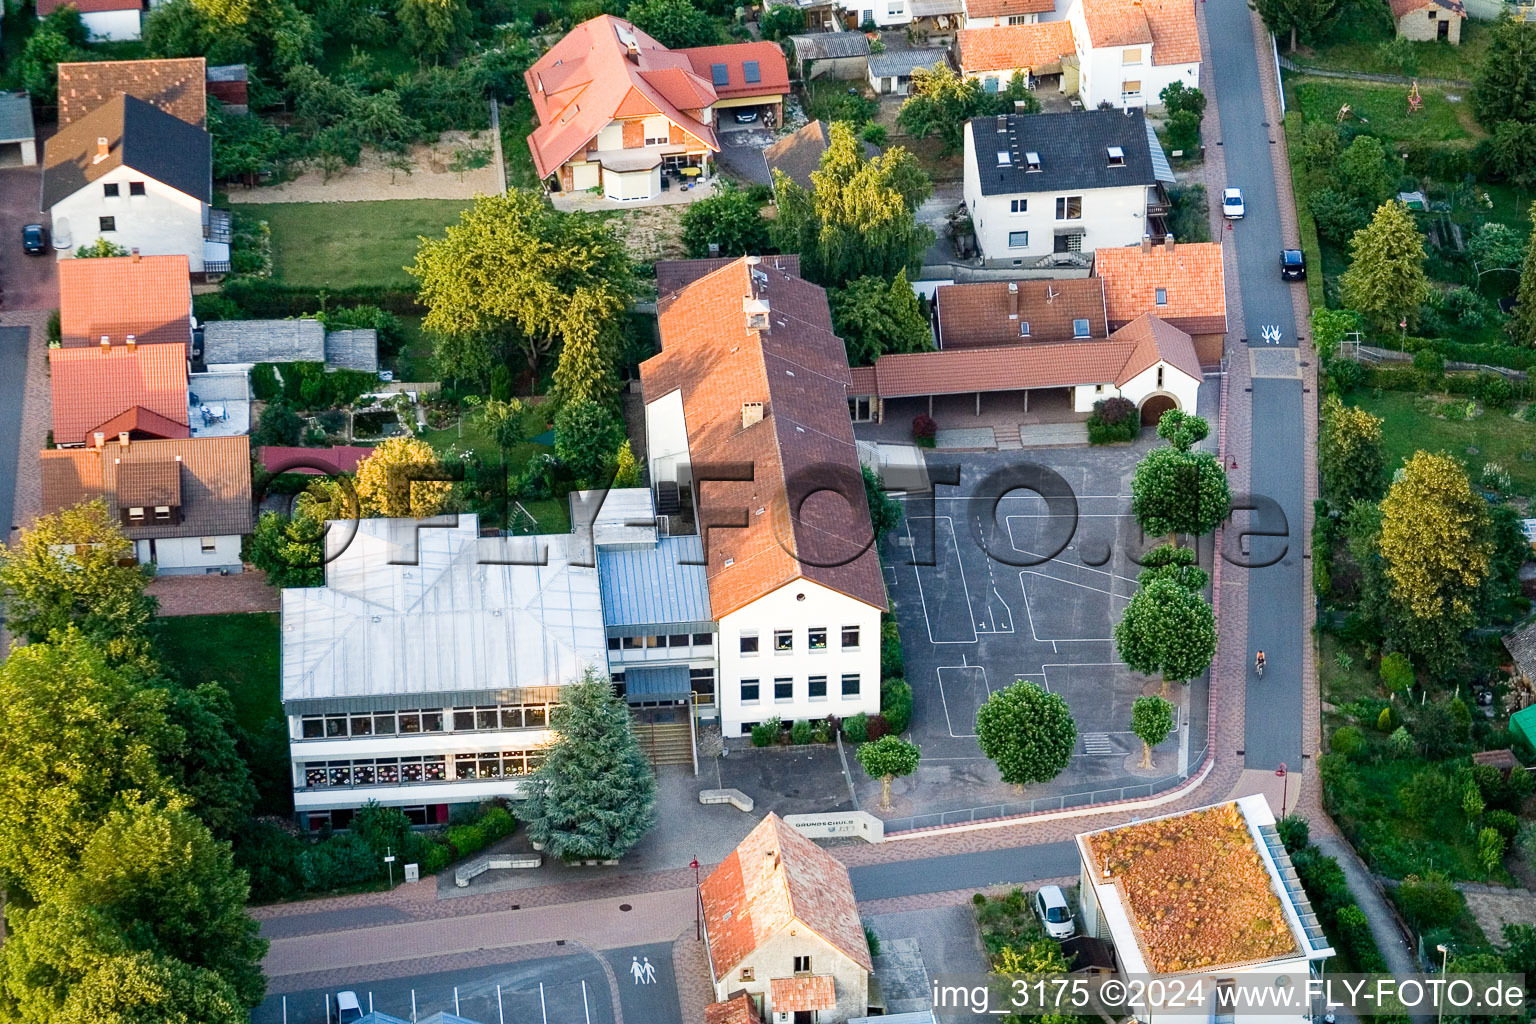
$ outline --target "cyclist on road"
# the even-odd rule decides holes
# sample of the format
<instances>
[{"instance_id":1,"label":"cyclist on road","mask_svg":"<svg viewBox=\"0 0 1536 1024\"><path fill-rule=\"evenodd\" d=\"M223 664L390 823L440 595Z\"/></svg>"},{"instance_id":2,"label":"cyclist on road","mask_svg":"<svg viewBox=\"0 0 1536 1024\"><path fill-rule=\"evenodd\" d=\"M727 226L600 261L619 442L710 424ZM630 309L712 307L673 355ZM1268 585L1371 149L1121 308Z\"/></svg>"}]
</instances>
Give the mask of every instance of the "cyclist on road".
<instances>
[{"instance_id":1,"label":"cyclist on road","mask_svg":"<svg viewBox=\"0 0 1536 1024\"><path fill-rule=\"evenodd\" d=\"M1262 677L1266 663L1266 657L1263 650L1259 650L1256 655L1255 662L1255 668L1258 676Z\"/></svg>"}]
</instances>

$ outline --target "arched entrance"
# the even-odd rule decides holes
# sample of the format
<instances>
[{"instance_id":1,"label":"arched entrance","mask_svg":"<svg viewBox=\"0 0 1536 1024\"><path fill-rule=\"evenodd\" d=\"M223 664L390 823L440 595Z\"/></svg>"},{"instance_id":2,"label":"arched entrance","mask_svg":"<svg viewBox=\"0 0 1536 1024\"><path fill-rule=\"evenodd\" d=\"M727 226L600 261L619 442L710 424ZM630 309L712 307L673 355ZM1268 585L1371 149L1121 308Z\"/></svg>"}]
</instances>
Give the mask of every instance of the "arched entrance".
<instances>
[{"instance_id":1,"label":"arched entrance","mask_svg":"<svg viewBox=\"0 0 1536 1024\"><path fill-rule=\"evenodd\" d=\"M1141 407L1141 424L1146 425L1156 425L1161 417L1165 412L1178 407L1177 399L1172 395L1165 393L1157 393L1145 399Z\"/></svg>"}]
</instances>

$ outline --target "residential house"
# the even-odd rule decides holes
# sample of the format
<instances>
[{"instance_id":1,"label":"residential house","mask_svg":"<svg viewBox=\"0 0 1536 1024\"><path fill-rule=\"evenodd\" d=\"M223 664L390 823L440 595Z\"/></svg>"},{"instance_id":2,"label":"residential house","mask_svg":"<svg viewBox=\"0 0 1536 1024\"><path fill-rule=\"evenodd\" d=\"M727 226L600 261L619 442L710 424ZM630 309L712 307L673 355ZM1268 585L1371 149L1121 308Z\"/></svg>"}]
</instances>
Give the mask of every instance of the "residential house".
<instances>
[{"instance_id":1,"label":"residential house","mask_svg":"<svg viewBox=\"0 0 1536 1024\"><path fill-rule=\"evenodd\" d=\"M1026 25L1061 20L1065 17L1066 0L1063 0L1063 10L1057 11L1055 0L964 0L963 28L972 29Z\"/></svg>"},{"instance_id":2,"label":"residential house","mask_svg":"<svg viewBox=\"0 0 1536 1024\"><path fill-rule=\"evenodd\" d=\"M713 260L659 301L660 353L641 364L650 479L658 495L657 512L701 524L710 608L718 627L720 716L724 735L737 735L772 716L787 721L879 711L879 623L887 602L878 562L865 526L868 513L846 401L849 375L843 343L833 332L825 291L772 262L746 256L716 268ZM752 465L751 480L717 479L726 463Z\"/></svg>"},{"instance_id":3,"label":"residential house","mask_svg":"<svg viewBox=\"0 0 1536 1024\"><path fill-rule=\"evenodd\" d=\"M43 511L49 513L90 500L104 499L110 515L134 544L138 562L153 565L159 575L234 573L242 571L241 540L254 529L248 437L134 440L126 428L113 436L95 435L92 447L41 451Z\"/></svg>"},{"instance_id":4,"label":"residential house","mask_svg":"<svg viewBox=\"0 0 1536 1024\"><path fill-rule=\"evenodd\" d=\"M832 31L790 36L788 40L799 77L808 82L820 78L829 78L837 80L853 80L865 78L871 50L868 37L857 31Z\"/></svg>"},{"instance_id":5,"label":"residential house","mask_svg":"<svg viewBox=\"0 0 1536 1024\"><path fill-rule=\"evenodd\" d=\"M841 27L837 14L837 0L767 0L765 10L775 8L788 7L799 11L803 18L802 27L804 31L815 33L838 31Z\"/></svg>"},{"instance_id":6,"label":"residential house","mask_svg":"<svg viewBox=\"0 0 1536 1024\"><path fill-rule=\"evenodd\" d=\"M559 702L560 687L591 669L607 674L602 610L597 570L583 565L573 535L481 539L477 516L463 515L432 520L366 519L328 531L324 586L282 591L282 700L289 727L294 803L301 823L311 829L346 827L356 808L371 800L400 808L414 824L447 824L451 806L519 795L553 737L549 727L550 707Z\"/></svg>"},{"instance_id":7,"label":"residential house","mask_svg":"<svg viewBox=\"0 0 1536 1024\"><path fill-rule=\"evenodd\" d=\"M247 370L259 363L315 362L324 364L327 370L349 369L371 372L378 370L377 337L374 329L329 330L318 320L310 317L291 320L237 320L209 321L203 328L203 362L210 371Z\"/></svg>"},{"instance_id":8,"label":"residential house","mask_svg":"<svg viewBox=\"0 0 1536 1024\"><path fill-rule=\"evenodd\" d=\"M45 19L60 7L71 6L77 9L90 42L133 41L141 38L142 15L159 4L145 0L36 0L36 15L39 20Z\"/></svg>"},{"instance_id":9,"label":"residential house","mask_svg":"<svg viewBox=\"0 0 1536 1024\"><path fill-rule=\"evenodd\" d=\"M1160 246L1145 238L1140 245L1096 250L1092 273L1103 282L1109 328L1114 331L1144 314L1152 314L1191 335L1201 366L1217 366L1221 361L1228 324L1225 297L1223 250L1221 243L1178 243L1169 235Z\"/></svg>"},{"instance_id":10,"label":"residential house","mask_svg":"<svg viewBox=\"0 0 1536 1024\"><path fill-rule=\"evenodd\" d=\"M932 70L947 66L947 52L940 48L914 48L887 51L871 55L868 62L868 78L871 88L878 94L904 96L909 94L912 75L917 68Z\"/></svg>"},{"instance_id":11,"label":"residential house","mask_svg":"<svg viewBox=\"0 0 1536 1024\"><path fill-rule=\"evenodd\" d=\"M773 181L774 171L781 171L802 188L813 190L814 184L810 174L819 169L822 157L830 144L830 128L824 121L814 120L795 132L777 140L762 150L769 180ZM871 158L880 155L880 148L868 142L861 143L865 156ZM799 273L797 261L795 273Z\"/></svg>"},{"instance_id":12,"label":"residential house","mask_svg":"<svg viewBox=\"0 0 1536 1024\"><path fill-rule=\"evenodd\" d=\"M1453 45L1459 45L1462 21L1467 17L1467 7L1459 0L1387 0L1398 37L1416 41L1445 41Z\"/></svg>"},{"instance_id":13,"label":"residential house","mask_svg":"<svg viewBox=\"0 0 1536 1024\"><path fill-rule=\"evenodd\" d=\"M1043 86L1041 79L1054 78L1056 90L1071 94L1077 91L1077 60L1071 23L1067 21L1052 21L1005 27L964 28L956 36L961 77L980 80L986 92L993 93L1007 89L1015 75L1021 75L1032 90Z\"/></svg>"},{"instance_id":14,"label":"residential house","mask_svg":"<svg viewBox=\"0 0 1536 1024\"><path fill-rule=\"evenodd\" d=\"M1164 185L1173 181L1172 172L1151 125L1140 110L1093 110L1057 114L1011 115L973 119L966 124L964 143L963 194L985 265L1027 268L1086 267L1094 249L1137 244L1146 236L1162 239L1169 205Z\"/></svg>"},{"instance_id":15,"label":"residential house","mask_svg":"<svg viewBox=\"0 0 1536 1024\"><path fill-rule=\"evenodd\" d=\"M809 1021L833 1024L868 1014L869 978L873 965L847 870L837 859L770 812L704 881L699 889L707 953L716 1000L735 1001L744 992L765 1020L778 1023ZM717 1010L717 1019L732 1020Z\"/></svg>"},{"instance_id":16,"label":"residential house","mask_svg":"<svg viewBox=\"0 0 1536 1024\"><path fill-rule=\"evenodd\" d=\"M1189 88L1198 88L1201 56L1194 0L1072 0L1067 19L1071 22L1079 60L1078 94L1085 107L1094 108L1105 102L1117 108L1159 106L1161 90L1176 81Z\"/></svg>"},{"instance_id":17,"label":"residential house","mask_svg":"<svg viewBox=\"0 0 1536 1024\"><path fill-rule=\"evenodd\" d=\"M1092 338L1095 325L1091 310L1080 310L1087 315L1052 324L1054 333L1070 328L1076 341L1048 341L1021 338L1009 344L949 347L938 351L883 355L870 367L855 368L848 392L850 413L855 422L909 422L916 413L935 414L935 398L950 397L948 407L958 416L983 413L983 400L1027 422L1072 422L1085 420L1098 400L1121 396L1137 405L1143 423L1154 423L1167 409L1195 410L1203 372L1188 334L1148 313L1099 340ZM1033 333L1041 327L1018 321Z\"/></svg>"},{"instance_id":18,"label":"residential house","mask_svg":"<svg viewBox=\"0 0 1536 1024\"><path fill-rule=\"evenodd\" d=\"M193 275L228 271L227 216L212 217L211 144L208 132L131 95L120 93L61 130L46 142L41 207L52 215L55 248L64 259L74 245L88 245L101 238L148 255L180 254L186 257Z\"/></svg>"},{"instance_id":19,"label":"residential house","mask_svg":"<svg viewBox=\"0 0 1536 1024\"><path fill-rule=\"evenodd\" d=\"M29 95L25 92L0 92L0 166L33 166L37 164L36 137Z\"/></svg>"},{"instance_id":20,"label":"residential house","mask_svg":"<svg viewBox=\"0 0 1536 1024\"><path fill-rule=\"evenodd\" d=\"M837 0L843 12L843 22L845 29L852 31L868 31L873 29L884 29L908 26L913 21L915 0Z\"/></svg>"},{"instance_id":21,"label":"residential house","mask_svg":"<svg viewBox=\"0 0 1536 1024\"><path fill-rule=\"evenodd\" d=\"M206 127L207 67L204 57L108 61L62 62L58 66L58 122L61 129L75 123L119 94L125 94L145 102L193 126Z\"/></svg>"},{"instance_id":22,"label":"residential house","mask_svg":"<svg viewBox=\"0 0 1536 1024\"><path fill-rule=\"evenodd\" d=\"M654 265L658 296L670 295L703 276L728 266L737 261L740 257L719 257L707 259L675 260L659 260ZM794 276L800 276L800 258L798 254L789 253L760 257L761 262Z\"/></svg>"},{"instance_id":23,"label":"residential house","mask_svg":"<svg viewBox=\"0 0 1536 1024\"><path fill-rule=\"evenodd\" d=\"M770 42L671 51L626 21L604 14L576 26L524 73L538 124L527 139L538 175L552 188L562 191L598 190L609 199L635 202L660 195L663 171L693 168L693 175L708 176L710 155L719 151L717 107L733 109L729 119L734 125L736 108L757 108L766 116L780 116L783 93L788 93L788 74L781 50Z\"/></svg>"},{"instance_id":24,"label":"residential house","mask_svg":"<svg viewBox=\"0 0 1536 1024\"><path fill-rule=\"evenodd\" d=\"M140 346L175 342L190 354L193 333L191 291L188 259L183 255L134 256L62 260L57 264L60 298L60 344L65 348L84 346L98 347L105 336L112 345L123 345L131 335Z\"/></svg>"},{"instance_id":25,"label":"residential house","mask_svg":"<svg viewBox=\"0 0 1536 1024\"><path fill-rule=\"evenodd\" d=\"M1227 998L1225 1018L1241 1024L1276 1020L1274 1008L1245 1010L1244 1003L1217 994L1241 986L1289 985L1302 1010L1290 1016L1292 1021L1311 1020L1305 985L1334 953L1302 888L1275 826L1275 818L1263 796L1251 795L1226 803L1078 835L1081 870L1081 913L1085 934L1110 940L1125 975L1178 975L1187 984L1201 986L1202 1002L1196 1013L1164 1008L1138 1010L1138 1020L1206 1024L1218 999Z\"/></svg>"},{"instance_id":26,"label":"residential house","mask_svg":"<svg viewBox=\"0 0 1536 1024\"><path fill-rule=\"evenodd\" d=\"M116 438L121 432L135 439L170 439L191 437L186 348L176 344L137 344L130 339L98 347L52 348L48 350L52 399L52 434L55 445L64 448L89 446L99 437Z\"/></svg>"},{"instance_id":27,"label":"residential house","mask_svg":"<svg viewBox=\"0 0 1536 1024\"><path fill-rule=\"evenodd\" d=\"M1108 338L1109 332L1103 281L1094 277L1045 280L993 281L942 285L935 290L934 317L938 347L943 350L978 348L1024 343L1049 343Z\"/></svg>"}]
</instances>

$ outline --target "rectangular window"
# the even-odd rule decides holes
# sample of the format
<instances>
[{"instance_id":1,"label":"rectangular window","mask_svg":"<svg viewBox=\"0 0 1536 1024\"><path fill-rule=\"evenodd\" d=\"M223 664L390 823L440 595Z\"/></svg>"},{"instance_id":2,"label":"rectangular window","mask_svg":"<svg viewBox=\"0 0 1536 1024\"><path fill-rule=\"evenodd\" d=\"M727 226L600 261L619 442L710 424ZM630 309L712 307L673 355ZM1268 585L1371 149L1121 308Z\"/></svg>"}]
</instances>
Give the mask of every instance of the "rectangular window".
<instances>
[{"instance_id":1,"label":"rectangular window","mask_svg":"<svg viewBox=\"0 0 1536 1024\"><path fill-rule=\"evenodd\" d=\"M776 630L774 633L774 649L775 653L787 653L793 650L793 630Z\"/></svg>"},{"instance_id":2,"label":"rectangular window","mask_svg":"<svg viewBox=\"0 0 1536 1024\"><path fill-rule=\"evenodd\" d=\"M761 77L759 63L758 61L745 61L743 66L744 68L744 79L746 83L754 84L761 82Z\"/></svg>"},{"instance_id":3,"label":"rectangular window","mask_svg":"<svg viewBox=\"0 0 1536 1024\"><path fill-rule=\"evenodd\" d=\"M637 650L642 648L643 644L643 637L632 637L622 637L621 649L628 650Z\"/></svg>"},{"instance_id":4,"label":"rectangular window","mask_svg":"<svg viewBox=\"0 0 1536 1024\"><path fill-rule=\"evenodd\" d=\"M495 730L498 726L498 708L494 707L477 707L475 713L475 729L480 730Z\"/></svg>"},{"instance_id":5,"label":"rectangular window","mask_svg":"<svg viewBox=\"0 0 1536 1024\"><path fill-rule=\"evenodd\" d=\"M646 137L644 144L647 146L655 146L666 145L669 140L665 137Z\"/></svg>"},{"instance_id":6,"label":"rectangular window","mask_svg":"<svg viewBox=\"0 0 1536 1024\"><path fill-rule=\"evenodd\" d=\"M1073 338L1088 338L1090 335L1090 320L1083 318L1079 318L1073 320Z\"/></svg>"},{"instance_id":7,"label":"rectangular window","mask_svg":"<svg viewBox=\"0 0 1536 1024\"><path fill-rule=\"evenodd\" d=\"M426 781L443 781L447 778L445 756L438 756L423 757L423 774Z\"/></svg>"},{"instance_id":8,"label":"rectangular window","mask_svg":"<svg viewBox=\"0 0 1536 1024\"><path fill-rule=\"evenodd\" d=\"M103 191L104 197L113 198L120 196L120 186L115 183L108 183L103 185Z\"/></svg>"},{"instance_id":9,"label":"rectangular window","mask_svg":"<svg viewBox=\"0 0 1536 1024\"><path fill-rule=\"evenodd\" d=\"M1084 236L1082 232L1067 233L1055 236L1053 251L1057 253L1077 252L1081 251Z\"/></svg>"},{"instance_id":10,"label":"rectangular window","mask_svg":"<svg viewBox=\"0 0 1536 1024\"><path fill-rule=\"evenodd\" d=\"M523 707L524 727L529 728L542 729L547 727L548 717L548 706L527 706Z\"/></svg>"},{"instance_id":11,"label":"rectangular window","mask_svg":"<svg viewBox=\"0 0 1536 1024\"><path fill-rule=\"evenodd\" d=\"M158 522L168 522L172 519L170 506L156 506L154 511L155 513L155 520Z\"/></svg>"},{"instance_id":12,"label":"rectangular window","mask_svg":"<svg viewBox=\"0 0 1536 1024\"><path fill-rule=\"evenodd\" d=\"M99 218L99 231L104 233L109 232L115 232L115 217L109 216L104 216Z\"/></svg>"},{"instance_id":13,"label":"rectangular window","mask_svg":"<svg viewBox=\"0 0 1536 1024\"><path fill-rule=\"evenodd\" d=\"M755 970L751 967L744 967L740 969L739 980L743 982L750 982L755 980Z\"/></svg>"},{"instance_id":14,"label":"rectangular window","mask_svg":"<svg viewBox=\"0 0 1536 1024\"><path fill-rule=\"evenodd\" d=\"M843 697L858 696L860 691L860 676L857 674L846 674L842 676L841 691Z\"/></svg>"},{"instance_id":15,"label":"rectangular window","mask_svg":"<svg viewBox=\"0 0 1536 1024\"><path fill-rule=\"evenodd\" d=\"M304 716L301 721L301 734L303 738L321 738L324 733L324 722L322 716Z\"/></svg>"},{"instance_id":16,"label":"rectangular window","mask_svg":"<svg viewBox=\"0 0 1536 1024\"><path fill-rule=\"evenodd\" d=\"M217 543L216 538L210 537L201 537L201 551L205 554L214 553L217 548Z\"/></svg>"},{"instance_id":17,"label":"rectangular window","mask_svg":"<svg viewBox=\"0 0 1536 1024\"><path fill-rule=\"evenodd\" d=\"M1029 337L1031 333L1030 328L1030 322L1027 320L1021 320L1019 326L1019 333L1020 337Z\"/></svg>"},{"instance_id":18,"label":"rectangular window","mask_svg":"<svg viewBox=\"0 0 1536 1024\"><path fill-rule=\"evenodd\" d=\"M304 773L306 789L327 786L327 776L324 763L308 763L304 765Z\"/></svg>"},{"instance_id":19,"label":"rectangular window","mask_svg":"<svg viewBox=\"0 0 1536 1024\"><path fill-rule=\"evenodd\" d=\"M743 633L740 637L740 653L744 655L754 655L758 653L759 649L759 636L755 633Z\"/></svg>"},{"instance_id":20,"label":"rectangular window","mask_svg":"<svg viewBox=\"0 0 1536 1024\"><path fill-rule=\"evenodd\" d=\"M402 734L413 734L422 732L421 721L421 712L413 711L401 711L398 716L399 729Z\"/></svg>"},{"instance_id":21,"label":"rectangular window","mask_svg":"<svg viewBox=\"0 0 1536 1024\"><path fill-rule=\"evenodd\" d=\"M372 759L353 761L354 785L372 785L375 781L375 766Z\"/></svg>"},{"instance_id":22,"label":"rectangular window","mask_svg":"<svg viewBox=\"0 0 1536 1024\"><path fill-rule=\"evenodd\" d=\"M444 718L442 709L434 709L432 710L423 710L421 714L422 732L444 732Z\"/></svg>"},{"instance_id":23,"label":"rectangular window","mask_svg":"<svg viewBox=\"0 0 1536 1024\"><path fill-rule=\"evenodd\" d=\"M455 731L472 731L474 727L474 711L470 708L454 709L453 716L453 727Z\"/></svg>"},{"instance_id":24,"label":"rectangular window","mask_svg":"<svg viewBox=\"0 0 1536 1024\"><path fill-rule=\"evenodd\" d=\"M394 735L396 731L396 721L394 712L374 714L372 721L374 735Z\"/></svg>"},{"instance_id":25,"label":"rectangular window","mask_svg":"<svg viewBox=\"0 0 1536 1024\"><path fill-rule=\"evenodd\" d=\"M1168 301L1166 288L1157 288L1155 291L1155 303L1159 306L1166 306Z\"/></svg>"},{"instance_id":26,"label":"rectangular window","mask_svg":"<svg viewBox=\"0 0 1536 1024\"><path fill-rule=\"evenodd\" d=\"M687 634L675 634L668 636L667 643L669 647L686 647L690 645L690 636Z\"/></svg>"},{"instance_id":27,"label":"rectangular window","mask_svg":"<svg viewBox=\"0 0 1536 1024\"><path fill-rule=\"evenodd\" d=\"M729 85L729 76L728 65L721 63L713 63L711 66L712 84L718 87Z\"/></svg>"},{"instance_id":28,"label":"rectangular window","mask_svg":"<svg viewBox=\"0 0 1536 1024\"><path fill-rule=\"evenodd\" d=\"M692 635L692 641L695 646L712 646L712 634L707 633L696 633Z\"/></svg>"},{"instance_id":29,"label":"rectangular window","mask_svg":"<svg viewBox=\"0 0 1536 1024\"><path fill-rule=\"evenodd\" d=\"M1123 65L1139 65L1142 61L1142 52L1139 47L1123 49Z\"/></svg>"},{"instance_id":30,"label":"rectangular window","mask_svg":"<svg viewBox=\"0 0 1536 1024\"><path fill-rule=\"evenodd\" d=\"M808 695L810 700L825 700L827 697L827 676L810 676L808 679Z\"/></svg>"},{"instance_id":31,"label":"rectangular window","mask_svg":"<svg viewBox=\"0 0 1536 1024\"><path fill-rule=\"evenodd\" d=\"M400 772L401 780L406 783L415 783L423 780L423 766L419 757L400 758Z\"/></svg>"},{"instance_id":32,"label":"rectangular window","mask_svg":"<svg viewBox=\"0 0 1536 1024\"><path fill-rule=\"evenodd\" d=\"M340 762L329 762L328 771L328 786L346 786L351 784L351 773L350 762L342 761Z\"/></svg>"},{"instance_id":33,"label":"rectangular window","mask_svg":"<svg viewBox=\"0 0 1536 1024\"><path fill-rule=\"evenodd\" d=\"M691 692L701 699L695 702L709 705L714 705L715 685L715 670L711 668L703 668L701 669L690 669L690 684Z\"/></svg>"},{"instance_id":34,"label":"rectangular window","mask_svg":"<svg viewBox=\"0 0 1536 1024\"><path fill-rule=\"evenodd\" d=\"M740 685L741 704L756 704L760 698L760 688L759 681L755 679L743 679Z\"/></svg>"},{"instance_id":35,"label":"rectangular window","mask_svg":"<svg viewBox=\"0 0 1536 1024\"><path fill-rule=\"evenodd\" d=\"M325 723L327 738L341 738L348 736L348 719L344 716L327 716Z\"/></svg>"},{"instance_id":36,"label":"rectangular window","mask_svg":"<svg viewBox=\"0 0 1536 1024\"><path fill-rule=\"evenodd\" d=\"M372 715L353 715L351 718L351 729L350 734L355 737L372 735Z\"/></svg>"},{"instance_id":37,"label":"rectangular window","mask_svg":"<svg viewBox=\"0 0 1536 1024\"><path fill-rule=\"evenodd\" d=\"M860 629L858 625L852 626L844 626L842 629L842 636L841 645L843 650L855 650L859 648L860 644Z\"/></svg>"},{"instance_id":38,"label":"rectangular window","mask_svg":"<svg viewBox=\"0 0 1536 1024\"><path fill-rule=\"evenodd\" d=\"M1011 248L1025 248L1029 246L1029 231L1011 231L1008 235L1008 246Z\"/></svg>"},{"instance_id":39,"label":"rectangular window","mask_svg":"<svg viewBox=\"0 0 1536 1024\"><path fill-rule=\"evenodd\" d=\"M793 698L793 682L792 678L785 678L781 677L774 680L774 698L776 702L790 702Z\"/></svg>"},{"instance_id":40,"label":"rectangular window","mask_svg":"<svg viewBox=\"0 0 1536 1024\"><path fill-rule=\"evenodd\" d=\"M1015 214L1024 214L1028 212L1028 200L1021 198L1010 199L1010 213Z\"/></svg>"},{"instance_id":41,"label":"rectangular window","mask_svg":"<svg viewBox=\"0 0 1536 1024\"><path fill-rule=\"evenodd\" d=\"M827 648L827 634L828 632L826 627L811 627L808 631L808 648L813 651L824 650Z\"/></svg>"},{"instance_id":42,"label":"rectangular window","mask_svg":"<svg viewBox=\"0 0 1536 1024\"><path fill-rule=\"evenodd\" d=\"M146 193L146 183L142 181L129 182L129 192L130 196L144 196Z\"/></svg>"},{"instance_id":43,"label":"rectangular window","mask_svg":"<svg viewBox=\"0 0 1536 1024\"><path fill-rule=\"evenodd\" d=\"M1038 15L1032 14L1026 14L1024 15L1012 15L1007 18L1007 25L1012 26L1031 24L1037 23Z\"/></svg>"},{"instance_id":44,"label":"rectangular window","mask_svg":"<svg viewBox=\"0 0 1536 1024\"><path fill-rule=\"evenodd\" d=\"M145 509L141 507L130 507L128 510L128 517L131 522L139 523L144 521L145 517Z\"/></svg>"},{"instance_id":45,"label":"rectangular window","mask_svg":"<svg viewBox=\"0 0 1536 1024\"><path fill-rule=\"evenodd\" d=\"M1138 79L1137 81L1126 81L1122 83L1122 99L1129 101L1140 100L1142 84Z\"/></svg>"},{"instance_id":46,"label":"rectangular window","mask_svg":"<svg viewBox=\"0 0 1536 1024\"><path fill-rule=\"evenodd\" d=\"M793 972L796 974L809 974L812 972L811 961L811 956L794 956L793 961Z\"/></svg>"},{"instance_id":47,"label":"rectangular window","mask_svg":"<svg viewBox=\"0 0 1536 1024\"><path fill-rule=\"evenodd\" d=\"M620 650L621 646L620 638L616 637L609 637L607 641L607 649L611 651L616 651Z\"/></svg>"},{"instance_id":48,"label":"rectangular window","mask_svg":"<svg viewBox=\"0 0 1536 1024\"><path fill-rule=\"evenodd\" d=\"M376 762L377 768L377 779L380 784L398 784L400 779L398 759L380 759Z\"/></svg>"},{"instance_id":49,"label":"rectangular window","mask_svg":"<svg viewBox=\"0 0 1536 1024\"><path fill-rule=\"evenodd\" d=\"M1062 196L1056 198L1056 220L1071 220L1082 219L1082 196Z\"/></svg>"},{"instance_id":50,"label":"rectangular window","mask_svg":"<svg viewBox=\"0 0 1536 1024\"><path fill-rule=\"evenodd\" d=\"M471 780L477 778L476 760L475 755L470 754L466 755L454 755L454 778L460 780Z\"/></svg>"}]
</instances>

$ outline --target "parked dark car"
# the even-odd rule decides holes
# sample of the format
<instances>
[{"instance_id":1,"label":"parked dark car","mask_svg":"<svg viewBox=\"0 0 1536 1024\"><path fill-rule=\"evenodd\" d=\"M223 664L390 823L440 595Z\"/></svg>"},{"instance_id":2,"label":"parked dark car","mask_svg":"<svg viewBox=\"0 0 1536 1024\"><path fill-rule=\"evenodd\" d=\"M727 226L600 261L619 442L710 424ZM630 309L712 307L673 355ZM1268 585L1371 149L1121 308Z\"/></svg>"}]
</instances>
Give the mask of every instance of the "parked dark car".
<instances>
[{"instance_id":1,"label":"parked dark car","mask_svg":"<svg viewBox=\"0 0 1536 1024\"><path fill-rule=\"evenodd\" d=\"M1304 254L1301 250L1291 249L1282 250L1280 262L1281 275L1284 280L1293 281L1306 280L1306 267Z\"/></svg>"},{"instance_id":2,"label":"parked dark car","mask_svg":"<svg viewBox=\"0 0 1536 1024\"><path fill-rule=\"evenodd\" d=\"M40 224L30 224L23 227L22 232L22 239L24 252L29 255L41 255L47 251L49 243L47 230Z\"/></svg>"},{"instance_id":3,"label":"parked dark car","mask_svg":"<svg viewBox=\"0 0 1536 1024\"><path fill-rule=\"evenodd\" d=\"M734 117L737 124L751 124L757 122L759 115L759 110L754 107L737 111Z\"/></svg>"}]
</instances>

